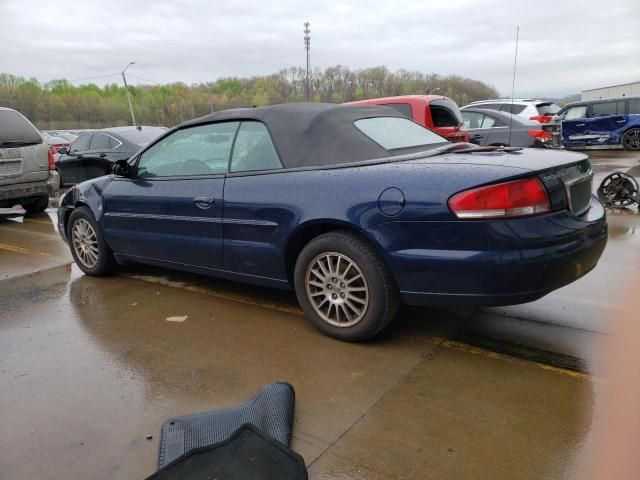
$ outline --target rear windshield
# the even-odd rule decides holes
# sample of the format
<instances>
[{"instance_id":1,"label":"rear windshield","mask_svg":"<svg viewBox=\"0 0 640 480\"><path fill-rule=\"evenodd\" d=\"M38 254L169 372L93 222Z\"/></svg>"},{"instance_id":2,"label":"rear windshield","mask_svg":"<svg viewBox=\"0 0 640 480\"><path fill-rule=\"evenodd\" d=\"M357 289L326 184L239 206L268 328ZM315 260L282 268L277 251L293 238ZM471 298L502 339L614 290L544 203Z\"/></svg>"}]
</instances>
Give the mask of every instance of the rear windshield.
<instances>
[{"instance_id":1,"label":"rear windshield","mask_svg":"<svg viewBox=\"0 0 640 480\"><path fill-rule=\"evenodd\" d=\"M553 103L540 103L535 105L538 111L539 115L554 115L558 113L561 109L562 108Z\"/></svg>"},{"instance_id":2,"label":"rear windshield","mask_svg":"<svg viewBox=\"0 0 640 480\"><path fill-rule=\"evenodd\" d=\"M363 133L385 149L391 151L401 149L432 145L445 143L448 141L439 135L405 118L393 117L377 117L354 121L355 126Z\"/></svg>"},{"instance_id":3,"label":"rear windshield","mask_svg":"<svg viewBox=\"0 0 640 480\"><path fill-rule=\"evenodd\" d=\"M6 148L10 146L22 146L42 143L42 138L36 129L19 113L13 110L0 110L0 148Z\"/></svg>"},{"instance_id":4,"label":"rear windshield","mask_svg":"<svg viewBox=\"0 0 640 480\"><path fill-rule=\"evenodd\" d=\"M456 103L448 99L443 99L441 100L437 100L431 101L429 105L433 122L435 127L458 127L463 121L460 111Z\"/></svg>"},{"instance_id":5,"label":"rear windshield","mask_svg":"<svg viewBox=\"0 0 640 480\"><path fill-rule=\"evenodd\" d=\"M127 140L141 147L145 146L167 131L166 129L159 127L141 127L140 130L131 128L131 130L119 131L117 133Z\"/></svg>"}]
</instances>

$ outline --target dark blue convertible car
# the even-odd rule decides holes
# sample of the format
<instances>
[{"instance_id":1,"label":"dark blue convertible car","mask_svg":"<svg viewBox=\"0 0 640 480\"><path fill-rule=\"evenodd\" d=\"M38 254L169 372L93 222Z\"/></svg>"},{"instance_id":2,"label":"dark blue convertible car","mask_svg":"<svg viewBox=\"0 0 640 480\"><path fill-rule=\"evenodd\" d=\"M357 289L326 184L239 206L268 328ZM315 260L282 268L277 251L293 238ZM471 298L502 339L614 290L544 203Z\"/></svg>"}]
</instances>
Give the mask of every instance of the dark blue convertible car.
<instances>
[{"instance_id":1,"label":"dark blue convertible car","mask_svg":"<svg viewBox=\"0 0 640 480\"><path fill-rule=\"evenodd\" d=\"M586 155L554 151L487 149L448 141L386 107L341 106L326 104L292 104L220 112L177 126L129 159L115 164L114 174L78 184L63 197L58 213L59 230L69 242L74 259L87 275L105 275L119 264L132 261L209 274L233 280L281 288L293 288L309 320L324 333L345 340L365 340L382 330L394 317L400 301L415 305L436 303L490 305L505 305L532 301L583 276L595 266L607 242L607 225L603 207L591 193L592 171Z\"/></svg>"}]
</instances>

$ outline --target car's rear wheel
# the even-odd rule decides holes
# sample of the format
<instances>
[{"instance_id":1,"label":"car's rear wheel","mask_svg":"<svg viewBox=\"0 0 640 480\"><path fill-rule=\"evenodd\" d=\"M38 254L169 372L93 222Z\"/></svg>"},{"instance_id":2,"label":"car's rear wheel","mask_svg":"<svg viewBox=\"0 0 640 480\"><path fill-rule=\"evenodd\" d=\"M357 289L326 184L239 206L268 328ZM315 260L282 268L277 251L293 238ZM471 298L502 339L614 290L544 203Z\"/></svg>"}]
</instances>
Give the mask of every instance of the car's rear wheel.
<instances>
[{"instance_id":1,"label":"car's rear wheel","mask_svg":"<svg viewBox=\"0 0 640 480\"><path fill-rule=\"evenodd\" d=\"M631 128L623 135L622 140L622 144L625 149L633 151L637 151L640 150L640 128Z\"/></svg>"},{"instance_id":2,"label":"car's rear wheel","mask_svg":"<svg viewBox=\"0 0 640 480\"><path fill-rule=\"evenodd\" d=\"M356 234L348 231L335 231L319 236L305 246L298 257L295 268L294 280L297 297L309 321L318 329L329 336L345 341L363 341L375 336L394 319L398 306L398 294L391 274L386 266L371 244Z\"/></svg>"},{"instance_id":3,"label":"car's rear wheel","mask_svg":"<svg viewBox=\"0 0 640 480\"><path fill-rule=\"evenodd\" d=\"M69 219L67 236L73 258L78 266L84 273L94 276L104 276L114 271L116 263L111 250L106 243L100 227L95 220L91 211L86 207L80 207L73 210Z\"/></svg>"},{"instance_id":4,"label":"car's rear wheel","mask_svg":"<svg viewBox=\"0 0 640 480\"><path fill-rule=\"evenodd\" d=\"M21 204L22 208L29 214L38 213L44 212L48 206L49 202L49 198L47 194L42 196L35 197Z\"/></svg>"}]
</instances>

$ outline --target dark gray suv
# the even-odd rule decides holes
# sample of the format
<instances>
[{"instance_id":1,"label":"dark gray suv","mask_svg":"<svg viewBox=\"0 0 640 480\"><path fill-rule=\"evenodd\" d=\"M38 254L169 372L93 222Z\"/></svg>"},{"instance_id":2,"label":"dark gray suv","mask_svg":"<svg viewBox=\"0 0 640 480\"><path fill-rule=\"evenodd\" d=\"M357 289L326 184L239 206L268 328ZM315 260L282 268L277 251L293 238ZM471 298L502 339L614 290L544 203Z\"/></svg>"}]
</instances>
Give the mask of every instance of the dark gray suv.
<instances>
[{"instance_id":1,"label":"dark gray suv","mask_svg":"<svg viewBox=\"0 0 640 480\"><path fill-rule=\"evenodd\" d=\"M41 212L47 208L49 201L49 195L57 191L59 184L59 178L57 173L54 169L53 158L47 143L37 129L21 114L14 110L0 107L0 208L7 208L19 204L29 213Z\"/></svg>"}]
</instances>

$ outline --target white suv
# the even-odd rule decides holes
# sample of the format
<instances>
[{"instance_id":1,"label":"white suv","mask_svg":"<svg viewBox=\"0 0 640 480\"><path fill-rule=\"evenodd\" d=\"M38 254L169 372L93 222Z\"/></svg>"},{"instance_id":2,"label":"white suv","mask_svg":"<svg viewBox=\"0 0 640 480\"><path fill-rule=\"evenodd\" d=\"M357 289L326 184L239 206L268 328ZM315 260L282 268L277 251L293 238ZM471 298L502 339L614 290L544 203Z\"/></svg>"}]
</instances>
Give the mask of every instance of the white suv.
<instances>
[{"instance_id":1,"label":"white suv","mask_svg":"<svg viewBox=\"0 0 640 480\"><path fill-rule=\"evenodd\" d=\"M530 99L506 99L498 99L477 101L461 108L461 110L468 107L490 109L511 113L541 123L552 123L554 115L560 110L559 106L549 101Z\"/></svg>"},{"instance_id":2,"label":"white suv","mask_svg":"<svg viewBox=\"0 0 640 480\"><path fill-rule=\"evenodd\" d=\"M47 143L35 127L25 117L15 110L0 107L0 208L5 208L20 204L29 213L43 212L47 207L49 202L49 195L57 191L59 184L59 178L57 173L54 169L53 157Z\"/></svg>"}]
</instances>

